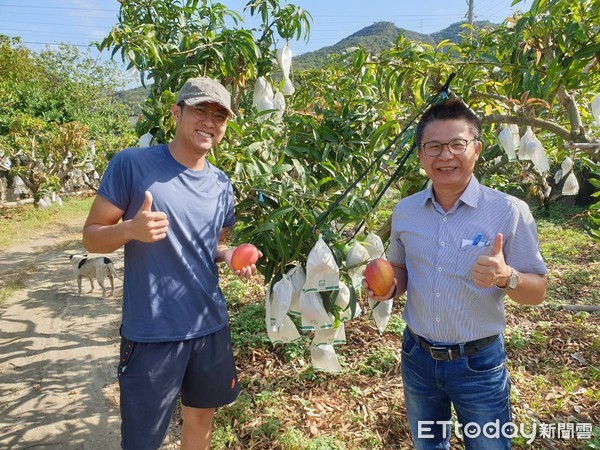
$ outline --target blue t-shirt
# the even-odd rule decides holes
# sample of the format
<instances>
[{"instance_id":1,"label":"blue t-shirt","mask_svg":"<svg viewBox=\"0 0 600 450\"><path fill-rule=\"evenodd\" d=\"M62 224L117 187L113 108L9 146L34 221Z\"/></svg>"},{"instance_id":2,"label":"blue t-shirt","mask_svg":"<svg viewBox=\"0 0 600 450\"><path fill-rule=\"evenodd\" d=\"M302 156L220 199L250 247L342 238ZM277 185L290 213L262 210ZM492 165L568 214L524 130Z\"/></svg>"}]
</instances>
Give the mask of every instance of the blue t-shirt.
<instances>
[{"instance_id":1,"label":"blue t-shirt","mask_svg":"<svg viewBox=\"0 0 600 450\"><path fill-rule=\"evenodd\" d=\"M166 213L169 225L166 239L152 243L144 243L134 239L125 245L125 266L123 292L122 335L131 340L141 342L160 342L186 340L210 334L227 325L228 317L225 299L219 287L218 269L215 260L220 233L224 227L231 227L235 222L233 188L226 175L207 161L203 170L197 171L191 170L177 162L171 155L167 145L159 145L147 148L132 148L121 151L111 159L97 193L124 212L123 220L133 219L143 203L145 191L150 191L153 197L152 210Z\"/></svg>"}]
</instances>

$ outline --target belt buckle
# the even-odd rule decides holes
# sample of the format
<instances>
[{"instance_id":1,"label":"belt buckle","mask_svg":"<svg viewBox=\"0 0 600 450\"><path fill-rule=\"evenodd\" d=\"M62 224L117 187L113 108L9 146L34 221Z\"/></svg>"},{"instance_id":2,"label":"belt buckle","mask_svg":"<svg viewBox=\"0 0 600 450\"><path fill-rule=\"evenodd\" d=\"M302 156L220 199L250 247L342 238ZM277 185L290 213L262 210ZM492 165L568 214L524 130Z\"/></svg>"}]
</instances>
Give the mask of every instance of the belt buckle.
<instances>
[{"instance_id":1,"label":"belt buckle","mask_svg":"<svg viewBox=\"0 0 600 450\"><path fill-rule=\"evenodd\" d=\"M430 346L430 354L434 360L444 361L447 360L451 361L453 360L452 353L452 349L451 349L447 347L436 347L432 346L431 348ZM444 355L444 352L447 352L447 357L439 357L442 355ZM439 356L436 356L437 355L433 353L436 352L441 352L441 355L438 353Z\"/></svg>"}]
</instances>

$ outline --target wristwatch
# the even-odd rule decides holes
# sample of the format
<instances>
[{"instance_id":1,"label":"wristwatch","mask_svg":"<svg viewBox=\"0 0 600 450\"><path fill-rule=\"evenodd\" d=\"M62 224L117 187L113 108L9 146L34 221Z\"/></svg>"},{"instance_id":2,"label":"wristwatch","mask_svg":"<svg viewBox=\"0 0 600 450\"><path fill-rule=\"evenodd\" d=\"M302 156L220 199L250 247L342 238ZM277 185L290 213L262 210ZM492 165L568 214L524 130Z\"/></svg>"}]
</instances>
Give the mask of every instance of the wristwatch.
<instances>
[{"instance_id":1,"label":"wristwatch","mask_svg":"<svg viewBox=\"0 0 600 450\"><path fill-rule=\"evenodd\" d=\"M503 287L497 286L499 288L507 291L514 290L518 285L519 280L520 278L520 274L517 270L512 267L510 267L511 271L511 273L508 279L507 284L507 285Z\"/></svg>"}]
</instances>

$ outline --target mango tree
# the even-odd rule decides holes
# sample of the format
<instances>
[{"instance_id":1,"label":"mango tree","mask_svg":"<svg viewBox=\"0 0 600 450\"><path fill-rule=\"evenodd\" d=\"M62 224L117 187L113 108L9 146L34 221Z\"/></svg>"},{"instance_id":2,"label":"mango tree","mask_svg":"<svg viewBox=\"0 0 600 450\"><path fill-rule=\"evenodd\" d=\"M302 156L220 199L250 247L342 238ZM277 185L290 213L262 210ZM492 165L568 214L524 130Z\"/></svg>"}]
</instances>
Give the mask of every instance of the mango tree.
<instances>
[{"instance_id":1,"label":"mango tree","mask_svg":"<svg viewBox=\"0 0 600 450\"><path fill-rule=\"evenodd\" d=\"M422 98L419 80L438 87L451 73L457 73L450 89L468 103L483 119L485 148L476 173L486 184L531 197L542 205L548 205L560 197L566 174L561 173L561 164L568 156L575 162L573 170L583 185L588 177L597 190L599 147L598 142L599 124L593 120L591 104L600 91L599 61L600 57L600 40L597 32L599 15L597 0L579 0L535 1L528 12L508 18L502 25L472 33L466 25L462 43L444 41L432 46L400 39L393 48L377 56L371 63L379 65L379 84L389 97L418 106ZM498 133L510 124L517 125L521 138L529 127L545 149L549 168L540 169L517 148L518 158L509 158L500 145ZM597 235L599 212L596 203L590 207L591 233Z\"/></svg>"},{"instance_id":2,"label":"mango tree","mask_svg":"<svg viewBox=\"0 0 600 450\"><path fill-rule=\"evenodd\" d=\"M26 187L32 192L34 205L38 206L41 200L53 192L59 192L64 182L70 175L76 163L82 161L85 157L87 144L87 127L79 123L73 122L61 125L47 124L41 119L25 115L21 115L14 118L9 127L9 132L0 149L5 150L11 149L10 164L9 168L12 174L20 177Z\"/></svg>"},{"instance_id":3,"label":"mango tree","mask_svg":"<svg viewBox=\"0 0 600 450\"><path fill-rule=\"evenodd\" d=\"M557 100L569 94L575 101L585 128L594 131L587 108L591 99L591 91L598 90L598 73L578 76L577 70L594 63L597 53L593 0L536 1L529 12L508 19L500 28L469 34L462 43L443 42L433 46L411 42L401 36L392 49L375 56L357 47L333 58L322 68L294 74L296 89L281 120L273 115L265 121L252 107L250 94L258 76L265 76L273 82L278 79L273 57L276 32L284 40L308 35L308 13L290 4L282 8L277 0L250 1L246 7L253 14L260 13L263 25L259 30L229 29L224 17L240 20L237 14L210 2L164 0L155 2L128 1L121 6L120 23L100 45L118 52L153 83L139 132L151 131L160 143L169 139L173 129L167 112L184 80L191 75L209 75L220 79L233 93L239 118L230 124L227 140L211 156L216 164L232 176L239 204L238 239L255 243L265 254L261 268L268 280L286 270L294 262L303 262L316 239L315 224L340 261L359 225L364 222L361 234L375 229L372 208L392 173L397 170L399 156L410 154L410 128L398 143L393 139L412 121L453 72L458 73L450 88L480 113L486 125L482 139L490 144L477 174L488 184L542 192L544 183L549 184L549 172L538 174L529 160L509 161L496 142L499 125L513 123L539 131L554 171L568 152L579 163L585 160L578 152L558 144L593 140L565 111L570 102ZM421 188L426 181L413 157L409 157L395 186L403 196ZM556 42L551 66L545 67L534 48L540 42ZM330 206L359 176L363 177L345 199L323 217ZM566 32L576 30L576 39Z\"/></svg>"},{"instance_id":4,"label":"mango tree","mask_svg":"<svg viewBox=\"0 0 600 450\"><path fill-rule=\"evenodd\" d=\"M262 23L258 30L251 30L240 27L241 17L237 12L228 9L222 4L196 0L162 0L152 2L136 0L122 3L119 14L119 22L99 46L100 50L111 49L113 57L119 51L128 68L139 70L141 83L148 88L148 97L144 111L145 119L138 124L138 132L142 134L149 130L158 142L164 142L172 136L172 125L169 121L169 110L181 85L190 77L202 75L219 79L233 93L233 107L236 112L247 106L249 89L256 78L272 72L275 59L275 44L276 35L283 39L308 37L311 17L306 11L293 5L280 6L280 0L259 0L248 3L247 8L252 15L260 15Z\"/></svg>"},{"instance_id":5,"label":"mango tree","mask_svg":"<svg viewBox=\"0 0 600 450\"><path fill-rule=\"evenodd\" d=\"M47 193L60 191L71 176L73 167L87 172L102 171L108 157L115 149L132 143L126 111L116 103L114 94L119 84L120 77L114 64L99 65L93 58L72 46L62 46L57 50L45 50L38 55L21 45L19 40L0 36L0 169L12 178L19 176L33 194L35 205Z\"/></svg>"}]
</instances>

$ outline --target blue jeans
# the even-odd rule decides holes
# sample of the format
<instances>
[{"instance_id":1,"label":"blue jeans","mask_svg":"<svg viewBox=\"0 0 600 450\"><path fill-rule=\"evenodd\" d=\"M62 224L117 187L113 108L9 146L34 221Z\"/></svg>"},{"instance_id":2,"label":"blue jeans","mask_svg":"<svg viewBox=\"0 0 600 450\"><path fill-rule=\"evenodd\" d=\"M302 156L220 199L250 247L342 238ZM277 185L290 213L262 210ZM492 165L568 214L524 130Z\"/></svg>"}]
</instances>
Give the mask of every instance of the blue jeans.
<instances>
[{"instance_id":1,"label":"blue jeans","mask_svg":"<svg viewBox=\"0 0 600 450\"><path fill-rule=\"evenodd\" d=\"M510 390L503 336L473 355L465 355L461 345L461 357L452 361L442 361L433 359L429 353L422 349L406 329L404 333L402 345L402 373L407 414L413 438L413 442L415 450L449 450L451 433L458 431L463 437L467 450L482 450L511 449L510 438L502 435L510 435L512 428L508 428L507 433L502 433L502 425L512 421L509 396ZM451 405L454 405L459 425L451 423Z\"/></svg>"}]
</instances>

